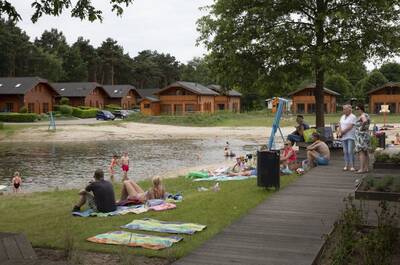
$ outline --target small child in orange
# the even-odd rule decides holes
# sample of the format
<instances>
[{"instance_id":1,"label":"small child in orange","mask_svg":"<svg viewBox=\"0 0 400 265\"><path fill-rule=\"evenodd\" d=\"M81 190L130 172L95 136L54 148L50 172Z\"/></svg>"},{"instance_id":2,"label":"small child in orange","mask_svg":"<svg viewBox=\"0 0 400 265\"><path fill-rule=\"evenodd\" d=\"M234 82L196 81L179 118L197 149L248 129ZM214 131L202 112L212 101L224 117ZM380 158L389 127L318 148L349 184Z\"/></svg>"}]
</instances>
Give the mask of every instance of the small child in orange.
<instances>
[{"instance_id":1,"label":"small child in orange","mask_svg":"<svg viewBox=\"0 0 400 265\"><path fill-rule=\"evenodd\" d=\"M20 173L16 171L13 176L12 180L13 190L14 193L17 193L21 191L21 188L22 180L20 176Z\"/></svg>"}]
</instances>

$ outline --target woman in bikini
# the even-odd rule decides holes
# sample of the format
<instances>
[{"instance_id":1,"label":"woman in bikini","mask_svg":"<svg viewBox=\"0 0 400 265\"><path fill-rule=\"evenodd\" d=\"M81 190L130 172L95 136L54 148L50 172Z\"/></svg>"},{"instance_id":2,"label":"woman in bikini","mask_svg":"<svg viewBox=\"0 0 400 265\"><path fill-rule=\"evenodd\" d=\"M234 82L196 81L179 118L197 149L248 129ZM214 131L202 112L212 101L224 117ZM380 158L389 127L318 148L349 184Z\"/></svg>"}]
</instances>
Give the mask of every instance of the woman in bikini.
<instances>
[{"instance_id":1,"label":"woman in bikini","mask_svg":"<svg viewBox=\"0 0 400 265\"><path fill-rule=\"evenodd\" d=\"M158 176L152 177L152 186L149 190L145 192L137 183L132 180L124 180L121 195L121 201L128 199L135 202L139 204L151 199L165 199L165 190L162 184L161 178Z\"/></svg>"}]
</instances>

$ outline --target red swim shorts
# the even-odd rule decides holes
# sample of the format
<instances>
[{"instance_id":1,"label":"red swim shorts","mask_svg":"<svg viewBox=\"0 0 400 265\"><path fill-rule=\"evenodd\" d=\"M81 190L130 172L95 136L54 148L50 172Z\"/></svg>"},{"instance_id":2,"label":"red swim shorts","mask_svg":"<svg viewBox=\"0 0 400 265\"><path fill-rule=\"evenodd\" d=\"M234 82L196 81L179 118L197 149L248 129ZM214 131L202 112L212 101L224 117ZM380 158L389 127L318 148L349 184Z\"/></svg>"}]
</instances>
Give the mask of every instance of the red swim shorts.
<instances>
[{"instance_id":1,"label":"red swim shorts","mask_svg":"<svg viewBox=\"0 0 400 265\"><path fill-rule=\"evenodd\" d=\"M129 172L129 165L122 165L122 170L127 172L128 170Z\"/></svg>"}]
</instances>

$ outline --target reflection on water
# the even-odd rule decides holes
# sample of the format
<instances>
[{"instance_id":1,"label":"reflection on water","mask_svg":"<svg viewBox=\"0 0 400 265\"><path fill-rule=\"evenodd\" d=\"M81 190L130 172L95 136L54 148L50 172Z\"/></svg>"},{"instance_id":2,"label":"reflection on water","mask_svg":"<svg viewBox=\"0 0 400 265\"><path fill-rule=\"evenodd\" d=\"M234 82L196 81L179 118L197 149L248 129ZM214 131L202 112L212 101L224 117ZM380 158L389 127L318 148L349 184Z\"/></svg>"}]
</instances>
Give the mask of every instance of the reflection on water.
<instances>
[{"instance_id":1,"label":"reflection on water","mask_svg":"<svg viewBox=\"0 0 400 265\"><path fill-rule=\"evenodd\" d=\"M33 191L46 190L58 187L64 189L82 187L92 178L93 173L96 168L102 168L105 172L108 179L108 167L113 153L120 154L124 151L129 151L130 165L129 177L135 180L142 179L185 167L190 167L221 162L225 160L223 153L224 142L219 140L139 140L137 141L116 141L84 143L0 143L0 184L9 185L14 171L20 171L23 179L23 189ZM237 153L244 153L243 146L255 143L240 141L230 141L231 149ZM117 175L121 176L119 169Z\"/></svg>"}]
</instances>

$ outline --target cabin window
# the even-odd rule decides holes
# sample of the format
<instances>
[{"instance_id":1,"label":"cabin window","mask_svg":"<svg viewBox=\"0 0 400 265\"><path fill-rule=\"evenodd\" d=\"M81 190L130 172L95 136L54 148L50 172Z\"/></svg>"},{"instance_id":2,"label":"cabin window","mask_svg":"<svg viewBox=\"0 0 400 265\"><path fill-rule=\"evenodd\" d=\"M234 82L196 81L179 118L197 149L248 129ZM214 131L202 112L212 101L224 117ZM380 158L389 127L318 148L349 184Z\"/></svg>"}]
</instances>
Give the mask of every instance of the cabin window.
<instances>
[{"instance_id":1,"label":"cabin window","mask_svg":"<svg viewBox=\"0 0 400 265\"><path fill-rule=\"evenodd\" d=\"M33 103L28 103L28 111L29 113L33 113L35 110L34 111L35 107L35 104Z\"/></svg>"},{"instance_id":2,"label":"cabin window","mask_svg":"<svg viewBox=\"0 0 400 265\"><path fill-rule=\"evenodd\" d=\"M182 112L182 108L183 110L182 104L175 104L174 107L174 113L181 114Z\"/></svg>"},{"instance_id":3,"label":"cabin window","mask_svg":"<svg viewBox=\"0 0 400 265\"><path fill-rule=\"evenodd\" d=\"M172 106L169 104L161 104L161 112L164 113L168 114L172 112Z\"/></svg>"},{"instance_id":4,"label":"cabin window","mask_svg":"<svg viewBox=\"0 0 400 265\"><path fill-rule=\"evenodd\" d=\"M186 104L185 107L185 112L194 112L195 111L194 108L195 110L194 104Z\"/></svg>"},{"instance_id":5,"label":"cabin window","mask_svg":"<svg viewBox=\"0 0 400 265\"><path fill-rule=\"evenodd\" d=\"M5 113L6 112L13 112L14 108L14 104L12 103L6 103Z\"/></svg>"},{"instance_id":6,"label":"cabin window","mask_svg":"<svg viewBox=\"0 0 400 265\"><path fill-rule=\"evenodd\" d=\"M314 96L314 91L311 89L307 91L307 96Z\"/></svg>"},{"instance_id":7,"label":"cabin window","mask_svg":"<svg viewBox=\"0 0 400 265\"><path fill-rule=\"evenodd\" d=\"M43 113L48 113L49 111L49 103L43 103Z\"/></svg>"},{"instance_id":8,"label":"cabin window","mask_svg":"<svg viewBox=\"0 0 400 265\"><path fill-rule=\"evenodd\" d=\"M297 113L305 113L305 104L301 103L297 104Z\"/></svg>"},{"instance_id":9,"label":"cabin window","mask_svg":"<svg viewBox=\"0 0 400 265\"><path fill-rule=\"evenodd\" d=\"M381 109L381 105L385 104L381 102L377 102L379 103L375 103L374 106L374 112L375 114L379 114Z\"/></svg>"},{"instance_id":10,"label":"cabin window","mask_svg":"<svg viewBox=\"0 0 400 265\"><path fill-rule=\"evenodd\" d=\"M390 113L396 113L396 103L388 103L386 104L390 106L389 107Z\"/></svg>"},{"instance_id":11,"label":"cabin window","mask_svg":"<svg viewBox=\"0 0 400 265\"><path fill-rule=\"evenodd\" d=\"M150 107L150 104L144 104L144 108L147 109L151 108Z\"/></svg>"},{"instance_id":12,"label":"cabin window","mask_svg":"<svg viewBox=\"0 0 400 265\"><path fill-rule=\"evenodd\" d=\"M307 113L315 113L316 108L315 104L307 104Z\"/></svg>"}]
</instances>

